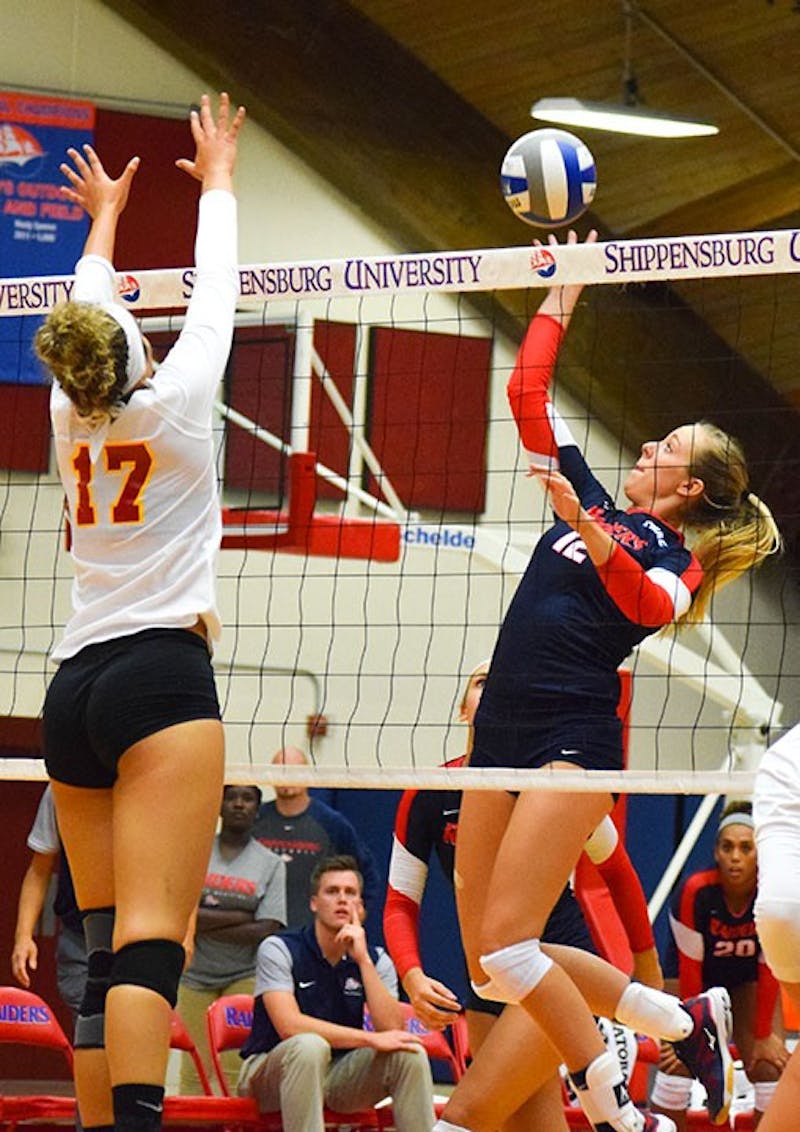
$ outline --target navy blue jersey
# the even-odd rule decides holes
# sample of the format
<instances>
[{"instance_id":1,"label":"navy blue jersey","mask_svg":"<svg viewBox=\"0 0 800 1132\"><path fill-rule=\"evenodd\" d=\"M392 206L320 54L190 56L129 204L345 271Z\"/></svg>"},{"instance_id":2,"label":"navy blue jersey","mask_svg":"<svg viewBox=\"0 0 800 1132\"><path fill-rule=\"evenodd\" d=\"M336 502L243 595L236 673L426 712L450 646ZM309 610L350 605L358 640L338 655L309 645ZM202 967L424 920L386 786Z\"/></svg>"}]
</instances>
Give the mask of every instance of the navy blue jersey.
<instances>
[{"instance_id":1,"label":"navy blue jersey","mask_svg":"<svg viewBox=\"0 0 800 1132\"><path fill-rule=\"evenodd\" d=\"M271 1050L282 1040L275 1028L264 1005L263 994L274 989L294 993L300 1012L315 1018L360 1030L363 1026L366 997L359 965L347 954L334 966L321 953L313 924L298 930L278 933L263 941L258 949L252 1031L241 1049L241 1058ZM386 966L392 967L385 954L370 945L369 953L383 981L388 982ZM333 1056L340 1056L346 1050L333 1050Z\"/></svg>"},{"instance_id":2,"label":"navy blue jersey","mask_svg":"<svg viewBox=\"0 0 800 1132\"><path fill-rule=\"evenodd\" d=\"M476 719L513 717L521 721L541 718L542 712L570 709L608 716L615 713L619 697L618 668L637 643L687 609L703 575L698 562L684 545L681 533L645 510L620 511L607 491L591 472L571 434L554 409L546 392L564 330L555 319L540 315L532 320L508 387L509 398L523 443L534 461L556 467L570 480L585 510L608 532L617 547L603 571L594 566L579 534L560 518L540 539L503 621Z\"/></svg>"},{"instance_id":3,"label":"navy blue jersey","mask_svg":"<svg viewBox=\"0 0 800 1132\"><path fill-rule=\"evenodd\" d=\"M709 869L690 876L679 890L673 902L670 918L673 935L678 949L680 989L683 996L693 996L712 986L724 986L730 989L744 983L758 981L761 950L754 917L755 889L745 909L734 914L727 905L718 869Z\"/></svg>"},{"instance_id":4,"label":"navy blue jersey","mask_svg":"<svg viewBox=\"0 0 800 1132\"><path fill-rule=\"evenodd\" d=\"M629 619L610 596L576 531L559 519L540 539L504 618L476 718L500 697L500 702L517 704L519 718L539 714L542 709L558 708L566 697L577 708L576 698L590 703L601 712L615 713L619 699L618 668L634 647L654 630ZM684 547L682 535L644 511L625 512L616 508L600 484L591 475L577 448L562 451L562 469L579 489L582 504L607 528L616 542L647 571L655 566L679 576L691 569L694 556ZM585 474L572 476L580 468Z\"/></svg>"}]
</instances>

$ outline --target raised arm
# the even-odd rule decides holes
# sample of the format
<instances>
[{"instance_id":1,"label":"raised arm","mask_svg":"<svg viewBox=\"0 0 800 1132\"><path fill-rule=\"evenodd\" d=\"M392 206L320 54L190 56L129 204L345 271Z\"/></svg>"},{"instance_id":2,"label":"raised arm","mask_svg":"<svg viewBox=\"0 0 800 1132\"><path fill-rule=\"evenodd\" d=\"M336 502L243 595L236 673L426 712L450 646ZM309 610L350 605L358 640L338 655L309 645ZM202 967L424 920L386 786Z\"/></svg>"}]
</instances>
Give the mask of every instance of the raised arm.
<instances>
[{"instance_id":1,"label":"raised arm","mask_svg":"<svg viewBox=\"0 0 800 1132\"><path fill-rule=\"evenodd\" d=\"M131 183L140 163L139 157L132 157L119 177L113 180L106 172L98 156L92 146L85 144L82 152L74 148L68 148L67 153L74 165L74 169L66 163L60 164L60 170L71 184L60 188L61 195L86 210L92 221L84 248L83 255L97 255L112 263L118 221L127 204Z\"/></svg>"},{"instance_id":2,"label":"raised arm","mask_svg":"<svg viewBox=\"0 0 800 1132\"><path fill-rule=\"evenodd\" d=\"M559 448L576 445L566 425L556 412L549 398L549 388L560 346L583 286L551 287L533 318L520 347L507 388L507 394L522 442L532 463L555 468L559 467ZM567 243L575 245L578 236L570 230ZM592 229L587 238L587 243L594 243L598 234ZM550 236L550 243L557 244L555 237Z\"/></svg>"}]
</instances>

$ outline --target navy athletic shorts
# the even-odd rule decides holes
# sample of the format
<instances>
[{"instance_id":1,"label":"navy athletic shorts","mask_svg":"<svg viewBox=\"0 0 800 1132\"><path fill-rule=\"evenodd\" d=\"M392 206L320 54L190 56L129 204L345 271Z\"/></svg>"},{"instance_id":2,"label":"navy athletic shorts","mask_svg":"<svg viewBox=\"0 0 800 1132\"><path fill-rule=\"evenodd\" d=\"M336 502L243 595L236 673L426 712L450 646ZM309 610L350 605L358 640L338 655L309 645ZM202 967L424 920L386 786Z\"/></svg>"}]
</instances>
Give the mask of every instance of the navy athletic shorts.
<instances>
[{"instance_id":1,"label":"navy athletic shorts","mask_svg":"<svg viewBox=\"0 0 800 1132\"><path fill-rule=\"evenodd\" d=\"M508 718L500 718L485 711L482 704L475 719L473 748L470 759L470 767L511 768L540 768L556 761L571 763L588 770L621 770L623 765L622 723L616 715L561 712L535 718L519 719L510 714Z\"/></svg>"},{"instance_id":2,"label":"navy athletic shorts","mask_svg":"<svg viewBox=\"0 0 800 1132\"><path fill-rule=\"evenodd\" d=\"M74 656L62 662L48 689L44 704L43 721L45 763L50 777L67 785L106 789L115 783L119 758L136 743L165 728L192 720L221 718L208 645L199 634L183 629L157 628L87 646Z\"/></svg>"}]
</instances>

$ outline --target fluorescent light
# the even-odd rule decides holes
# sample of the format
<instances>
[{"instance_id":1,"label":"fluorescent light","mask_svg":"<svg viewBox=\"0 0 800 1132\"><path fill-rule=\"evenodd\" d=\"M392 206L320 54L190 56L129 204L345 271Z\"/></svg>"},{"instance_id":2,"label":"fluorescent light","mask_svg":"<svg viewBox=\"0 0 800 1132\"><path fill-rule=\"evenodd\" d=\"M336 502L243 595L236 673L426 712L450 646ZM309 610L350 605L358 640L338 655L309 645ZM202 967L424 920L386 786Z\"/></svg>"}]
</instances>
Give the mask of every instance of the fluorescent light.
<instances>
[{"instance_id":1,"label":"fluorescent light","mask_svg":"<svg viewBox=\"0 0 800 1132\"><path fill-rule=\"evenodd\" d=\"M543 98L534 103L529 114L534 118L567 126L603 130L651 137L676 138L713 135L719 132L717 126L623 104L596 102L573 98Z\"/></svg>"}]
</instances>

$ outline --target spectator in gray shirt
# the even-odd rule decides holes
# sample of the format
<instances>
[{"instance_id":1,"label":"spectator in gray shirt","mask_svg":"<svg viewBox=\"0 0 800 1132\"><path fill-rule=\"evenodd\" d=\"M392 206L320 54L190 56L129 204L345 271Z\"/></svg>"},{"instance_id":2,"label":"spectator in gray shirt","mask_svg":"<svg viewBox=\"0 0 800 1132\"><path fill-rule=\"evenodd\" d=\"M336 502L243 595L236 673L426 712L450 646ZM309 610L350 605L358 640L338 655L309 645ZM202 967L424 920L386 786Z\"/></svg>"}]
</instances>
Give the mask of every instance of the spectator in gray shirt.
<instances>
[{"instance_id":1,"label":"spectator in gray shirt","mask_svg":"<svg viewBox=\"0 0 800 1132\"><path fill-rule=\"evenodd\" d=\"M224 995L238 993L253 994L256 951L263 938L286 926L286 866L280 858L253 839L252 830L261 800L261 790L255 786L226 785L223 792L220 830L215 838L194 928L194 953L180 983L177 1008L208 1067L210 1063L205 1024L206 1011L211 1002ZM188 1055L184 1055L180 1075L180 1093L195 1095L201 1092L200 1081ZM222 1059L230 1085L235 1088L240 1062L234 1050Z\"/></svg>"}]
</instances>

